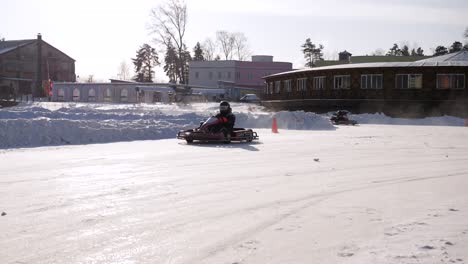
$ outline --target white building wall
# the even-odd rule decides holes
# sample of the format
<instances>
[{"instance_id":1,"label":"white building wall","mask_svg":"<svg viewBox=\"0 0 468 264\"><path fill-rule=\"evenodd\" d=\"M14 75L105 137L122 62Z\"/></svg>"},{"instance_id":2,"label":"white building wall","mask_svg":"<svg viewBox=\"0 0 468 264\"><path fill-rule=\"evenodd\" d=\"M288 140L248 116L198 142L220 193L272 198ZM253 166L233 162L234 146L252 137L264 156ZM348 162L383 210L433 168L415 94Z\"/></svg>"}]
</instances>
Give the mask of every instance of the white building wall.
<instances>
[{"instance_id":1,"label":"white building wall","mask_svg":"<svg viewBox=\"0 0 468 264\"><path fill-rule=\"evenodd\" d=\"M138 103L136 87L139 87L140 91L145 90L144 102L151 103L155 92L159 92L162 102L169 102L169 94L173 89L166 87L158 87L149 85L133 84L123 84L101 83L53 83L52 100L57 101L73 102L73 91L77 88L80 92L80 96L78 102L91 102L89 98L89 90L94 89L96 93L94 102L126 103ZM106 89L110 89L111 93L110 101L106 101ZM127 96L125 101L121 96L121 91L127 89ZM61 88L64 92L64 96L63 99L59 98L58 93Z\"/></svg>"},{"instance_id":2,"label":"white building wall","mask_svg":"<svg viewBox=\"0 0 468 264\"><path fill-rule=\"evenodd\" d=\"M194 61L189 63L189 85L199 86L214 87L218 87L218 82L219 80L231 82L235 82L235 73L236 67L235 61Z\"/></svg>"}]
</instances>

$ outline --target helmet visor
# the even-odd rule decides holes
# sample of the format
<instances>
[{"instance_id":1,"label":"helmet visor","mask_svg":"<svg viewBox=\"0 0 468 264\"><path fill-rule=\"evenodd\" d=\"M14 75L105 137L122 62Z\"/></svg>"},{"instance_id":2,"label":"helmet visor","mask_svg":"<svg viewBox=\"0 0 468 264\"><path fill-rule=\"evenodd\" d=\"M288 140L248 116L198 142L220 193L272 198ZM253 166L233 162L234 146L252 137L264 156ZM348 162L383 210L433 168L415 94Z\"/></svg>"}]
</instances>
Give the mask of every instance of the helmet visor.
<instances>
[{"instance_id":1,"label":"helmet visor","mask_svg":"<svg viewBox=\"0 0 468 264\"><path fill-rule=\"evenodd\" d=\"M225 105L221 105L220 107L220 111L227 111L229 108L229 106Z\"/></svg>"}]
</instances>

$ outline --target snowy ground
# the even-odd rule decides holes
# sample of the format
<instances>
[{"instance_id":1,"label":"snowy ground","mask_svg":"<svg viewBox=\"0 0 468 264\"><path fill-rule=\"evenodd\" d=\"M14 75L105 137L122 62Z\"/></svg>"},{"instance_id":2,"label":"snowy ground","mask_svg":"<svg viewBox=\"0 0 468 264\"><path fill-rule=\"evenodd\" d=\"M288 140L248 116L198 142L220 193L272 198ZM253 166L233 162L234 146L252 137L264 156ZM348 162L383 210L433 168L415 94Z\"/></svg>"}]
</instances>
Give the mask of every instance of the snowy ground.
<instances>
[{"instance_id":1,"label":"snowy ground","mask_svg":"<svg viewBox=\"0 0 468 264\"><path fill-rule=\"evenodd\" d=\"M238 116L247 123L257 119L260 127L270 125L272 116L280 118L280 134L272 134L269 129L256 128L261 141L250 144L188 144L174 139L152 140L99 144L56 146L32 148L12 148L19 142L11 141L0 150L0 213L5 213L0 219L0 263L181 263L234 264L269 263L277 264L334 263L468 263L468 128L461 126L464 120L448 117L420 120L400 120L378 115L354 116L361 123L420 124L416 125L387 125L365 124L353 127L332 127L326 121L326 116L302 113L271 113L237 104ZM14 130L20 124L53 121L57 135L63 135L61 124L78 122L86 132L92 123L106 140L127 121L145 131L144 122L168 122L168 129L179 129L178 121L195 120L215 111L216 105L179 106L98 106L53 104L40 104L0 110L0 122L9 122L7 128ZM73 141L80 137L78 133L69 132ZM102 132L100 125L110 125L109 131ZM286 130L281 127L297 128L302 130ZM7 133L12 141L18 138Z\"/></svg>"}]
</instances>

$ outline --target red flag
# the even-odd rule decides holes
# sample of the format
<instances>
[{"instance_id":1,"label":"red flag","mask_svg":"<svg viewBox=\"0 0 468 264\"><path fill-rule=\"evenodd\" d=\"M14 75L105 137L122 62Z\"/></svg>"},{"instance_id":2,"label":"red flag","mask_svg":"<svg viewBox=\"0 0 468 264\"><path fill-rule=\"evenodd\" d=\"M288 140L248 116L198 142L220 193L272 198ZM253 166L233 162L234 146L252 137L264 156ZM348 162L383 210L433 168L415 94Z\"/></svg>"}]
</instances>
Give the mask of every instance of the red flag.
<instances>
[{"instance_id":1,"label":"red flag","mask_svg":"<svg viewBox=\"0 0 468 264\"><path fill-rule=\"evenodd\" d=\"M53 91L53 84L51 80L49 78L49 95L51 98L53 94L52 89Z\"/></svg>"}]
</instances>

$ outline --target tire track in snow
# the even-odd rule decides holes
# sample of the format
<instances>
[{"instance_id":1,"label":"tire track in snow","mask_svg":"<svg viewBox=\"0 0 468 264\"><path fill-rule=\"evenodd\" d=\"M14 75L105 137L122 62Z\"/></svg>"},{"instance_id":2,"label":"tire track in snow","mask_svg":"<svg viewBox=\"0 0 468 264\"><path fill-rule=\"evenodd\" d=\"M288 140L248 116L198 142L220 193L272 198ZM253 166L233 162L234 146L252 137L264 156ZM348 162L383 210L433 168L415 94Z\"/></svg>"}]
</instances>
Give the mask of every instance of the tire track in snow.
<instances>
[{"instance_id":1,"label":"tire track in snow","mask_svg":"<svg viewBox=\"0 0 468 264\"><path fill-rule=\"evenodd\" d=\"M295 204L301 202L306 202L305 204L285 212L274 218L259 223L235 235L219 244L208 249L206 253L195 259L192 259L185 263L200 263L204 260L214 256L219 253L251 237L255 234L259 233L274 225L275 225L288 218L301 212L302 211L330 198L337 195L359 191L370 190L377 188L387 187L391 185L400 184L410 182L432 180L453 177L466 176L468 175L468 171L457 173L453 173L445 175L441 175L421 177L410 177L400 178L393 181L388 181L381 183L375 183L365 184L364 186L329 192L318 194L308 195L300 198L288 200L284 200L280 202L269 203L246 209L236 211L210 218L204 218L203 223L207 220L211 220L228 217L253 210L259 210L268 208L273 204Z\"/></svg>"}]
</instances>

